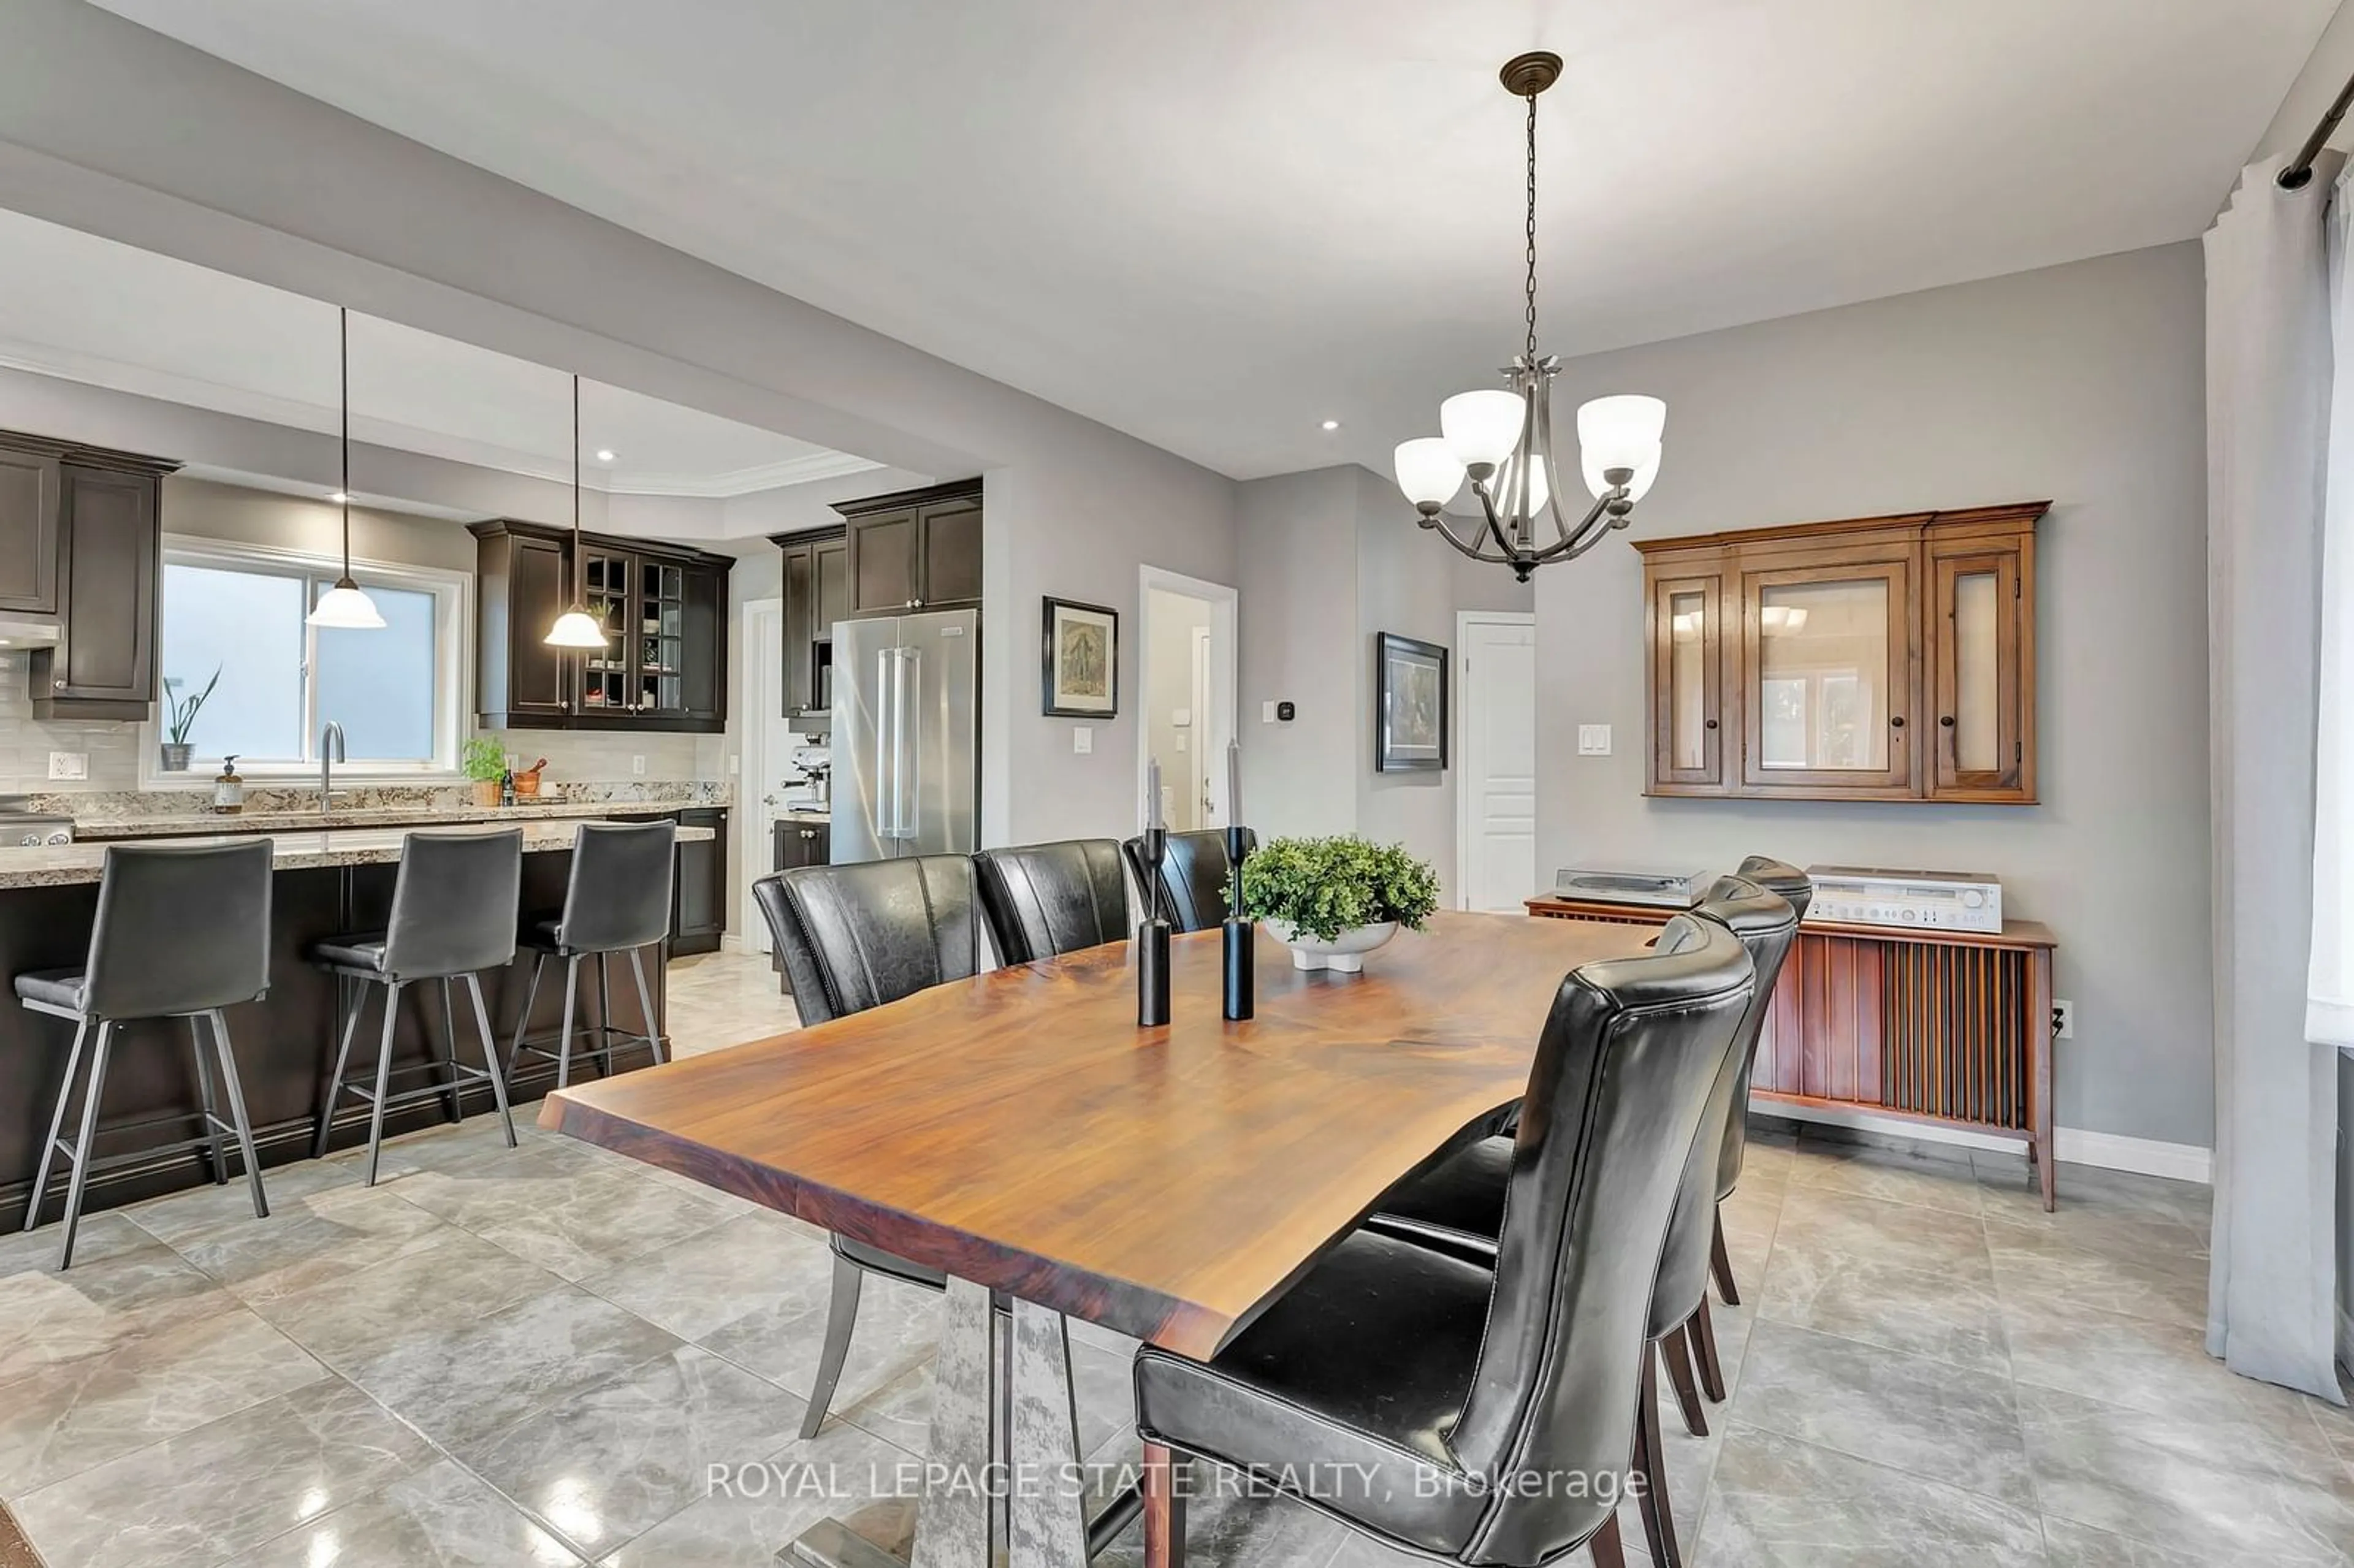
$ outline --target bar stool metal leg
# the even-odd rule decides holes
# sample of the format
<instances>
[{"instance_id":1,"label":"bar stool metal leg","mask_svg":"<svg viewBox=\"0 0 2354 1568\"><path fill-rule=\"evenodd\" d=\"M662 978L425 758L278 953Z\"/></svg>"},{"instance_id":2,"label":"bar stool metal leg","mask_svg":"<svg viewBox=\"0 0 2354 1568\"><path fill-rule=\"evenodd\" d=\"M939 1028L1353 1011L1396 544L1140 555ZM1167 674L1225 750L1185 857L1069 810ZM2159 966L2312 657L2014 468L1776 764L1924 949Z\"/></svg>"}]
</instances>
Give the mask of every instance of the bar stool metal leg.
<instances>
[{"instance_id":1,"label":"bar stool metal leg","mask_svg":"<svg viewBox=\"0 0 2354 1568\"><path fill-rule=\"evenodd\" d=\"M27 1203L24 1229L28 1232L36 1228L57 1146L61 1137L83 1052L89 1027L88 1019L77 1019L75 1033L53 1115Z\"/></svg>"},{"instance_id":2,"label":"bar stool metal leg","mask_svg":"<svg viewBox=\"0 0 2354 1568\"><path fill-rule=\"evenodd\" d=\"M609 955L601 951L595 955L599 1012L597 1035L602 1054L600 1057L600 1075L609 1076L614 1072L611 1056L614 1047L614 1031L611 1022L610 994Z\"/></svg>"},{"instance_id":3,"label":"bar stool metal leg","mask_svg":"<svg viewBox=\"0 0 2354 1568\"><path fill-rule=\"evenodd\" d=\"M482 1044L485 1064L496 1108L502 1123L505 1143L511 1149L518 1147L502 1068L495 1053L495 1040L478 976L470 972L465 977Z\"/></svg>"},{"instance_id":4,"label":"bar stool metal leg","mask_svg":"<svg viewBox=\"0 0 2354 1568\"><path fill-rule=\"evenodd\" d=\"M338 1020L341 1042L313 1141L313 1158L323 1158L327 1152L333 1119L340 1101L355 1032L364 1012L367 991L364 984L338 973Z\"/></svg>"},{"instance_id":5,"label":"bar stool metal leg","mask_svg":"<svg viewBox=\"0 0 2354 1568\"><path fill-rule=\"evenodd\" d=\"M648 1042L653 1061L658 1065L666 1063L670 1059L663 1041L663 1028L652 1004L642 962L642 949L631 948L629 955L644 1022L648 1030Z\"/></svg>"},{"instance_id":6,"label":"bar stool metal leg","mask_svg":"<svg viewBox=\"0 0 2354 1568\"><path fill-rule=\"evenodd\" d=\"M440 982L444 1030L443 1044L448 1071L449 1086L442 1098L447 1120L453 1123L462 1120L461 1098L461 1077L458 1065L458 1036L456 1028L451 978L444 976Z\"/></svg>"},{"instance_id":7,"label":"bar stool metal leg","mask_svg":"<svg viewBox=\"0 0 2354 1568\"><path fill-rule=\"evenodd\" d=\"M516 1022L510 1052L510 1062L520 1065L529 1023L546 957L546 953L535 952L524 1004Z\"/></svg>"},{"instance_id":8,"label":"bar stool metal leg","mask_svg":"<svg viewBox=\"0 0 2354 1568\"><path fill-rule=\"evenodd\" d=\"M387 984L379 1055L371 1113L368 1158L365 1184L372 1187L377 1180L381 1141L386 1113L391 1057L401 982L392 981Z\"/></svg>"},{"instance_id":9,"label":"bar stool metal leg","mask_svg":"<svg viewBox=\"0 0 2354 1568\"><path fill-rule=\"evenodd\" d=\"M58 1265L60 1272L70 1266L87 1181L107 1065L116 1024L111 1020L101 1022L92 1051L92 1059L83 1101L80 1135L72 1163Z\"/></svg>"},{"instance_id":10,"label":"bar stool metal leg","mask_svg":"<svg viewBox=\"0 0 2354 1568\"><path fill-rule=\"evenodd\" d=\"M567 959L561 1035L559 1041L557 1088L568 1086L572 1052L579 962L578 956Z\"/></svg>"},{"instance_id":11,"label":"bar stool metal leg","mask_svg":"<svg viewBox=\"0 0 2354 1568\"><path fill-rule=\"evenodd\" d=\"M234 1062L231 1040L222 1011L216 1009L208 1013L220 1068L222 1083L251 1192L256 1218L267 1218L269 1212L258 1158L253 1140L250 1121L242 1096L241 1085Z\"/></svg>"},{"instance_id":12,"label":"bar stool metal leg","mask_svg":"<svg viewBox=\"0 0 2354 1568\"><path fill-rule=\"evenodd\" d=\"M186 1019L196 1070L214 1185L225 1185L228 1179L225 1147L220 1131L221 1123L198 1015L189 1014Z\"/></svg>"}]
</instances>

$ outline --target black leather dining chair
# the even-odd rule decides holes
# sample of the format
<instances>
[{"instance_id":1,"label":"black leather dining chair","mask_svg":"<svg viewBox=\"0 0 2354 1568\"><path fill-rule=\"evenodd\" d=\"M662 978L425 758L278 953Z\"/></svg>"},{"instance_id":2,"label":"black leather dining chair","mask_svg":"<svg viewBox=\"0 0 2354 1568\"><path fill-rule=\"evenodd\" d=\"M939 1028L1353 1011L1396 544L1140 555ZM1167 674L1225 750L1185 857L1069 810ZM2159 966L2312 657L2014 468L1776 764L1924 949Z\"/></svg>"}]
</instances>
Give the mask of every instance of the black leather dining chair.
<instances>
[{"instance_id":1,"label":"black leather dining chair","mask_svg":"<svg viewBox=\"0 0 2354 1568\"><path fill-rule=\"evenodd\" d=\"M1232 869L1224 830L1204 830L1169 833L1159 875L1161 911L1177 931L1189 932L1218 927L1228 916L1226 887ZM1150 906L1155 879L1145 861L1143 837L1126 839L1120 849L1140 901ZM1246 854L1257 849L1256 832L1244 829Z\"/></svg>"},{"instance_id":2,"label":"black leather dining chair","mask_svg":"<svg viewBox=\"0 0 2354 1568\"><path fill-rule=\"evenodd\" d=\"M1130 935L1127 886L1119 846L1109 839L1088 839L981 851L973 857L979 896L1001 960L1007 965L1020 964L1125 938Z\"/></svg>"},{"instance_id":3,"label":"black leather dining chair","mask_svg":"<svg viewBox=\"0 0 2354 1568\"><path fill-rule=\"evenodd\" d=\"M1651 1557L1659 1568L1672 1568L1681 1560L1667 1498L1664 1452L1657 1423L1656 1366L1664 1361L1686 1426L1697 1436L1708 1433L1700 1387L1719 1401L1725 1393L1706 1301L1712 1248L1717 1175L1727 1120L1738 1114L1756 1041L1770 1006L1773 987L1797 932L1797 916L1787 901L1744 877L1720 877L1691 916L1726 928L1741 942L1751 960L1755 983L1722 1071L1711 1086L1697 1138L1681 1177L1672 1221L1657 1260L1648 1314L1636 1431L1636 1459L1647 1483L1639 1502ZM1514 1146L1505 1138L1480 1140L1386 1197L1366 1225L1477 1262L1494 1259L1506 1218Z\"/></svg>"},{"instance_id":4,"label":"black leather dining chair","mask_svg":"<svg viewBox=\"0 0 2354 1568\"><path fill-rule=\"evenodd\" d=\"M1728 1118L1719 1164L1716 1199L1719 1206L1735 1191L1744 1160L1747 1126L1746 1108L1758 1035L1753 1033L1741 1065L1733 1104L1744 1109ZM1803 921L1811 899L1812 885L1805 871L1771 857L1753 854L1743 861L1737 873L1781 897L1792 906L1795 919ZM1710 1268L1720 1296L1727 1305L1740 1305L1740 1298L1724 1239L1721 1213L1712 1216Z\"/></svg>"},{"instance_id":5,"label":"black leather dining chair","mask_svg":"<svg viewBox=\"0 0 2354 1568\"><path fill-rule=\"evenodd\" d=\"M790 977L801 1021L805 1026L864 1011L941 983L970 978L981 969L982 930L974 900L974 867L965 855L938 855L785 870L758 880L753 892ZM821 1361L802 1424L803 1437L817 1436L839 1381L853 1334L864 1271L871 1270L933 1289L945 1289L944 1273L835 1234L833 1276Z\"/></svg>"},{"instance_id":6,"label":"black leather dining chair","mask_svg":"<svg viewBox=\"0 0 2354 1568\"><path fill-rule=\"evenodd\" d=\"M1712 1090L1731 1058L1755 973L1744 948L1722 923L1679 915L1649 955L1585 965L1564 979L1539 1039L1507 1175L1511 1198L1492 1268L1401 1236L1363 1228L1344 1237L1216 1356L1204 1363L1148 1345L1133 1363L1140 1434L1144 1437L1147 1563L1161 1568L1182 1563L1181 1454L1246 1472L1255 1485L1300 1493L1299 1477L1337 1479L1305 1500L1385 1543L1449 1562L1534 1568L1585 1545L1600 1568L1624 1563L1615 1515L1631 1448L1653 1271Z\"/></svg>"}]
</instances>

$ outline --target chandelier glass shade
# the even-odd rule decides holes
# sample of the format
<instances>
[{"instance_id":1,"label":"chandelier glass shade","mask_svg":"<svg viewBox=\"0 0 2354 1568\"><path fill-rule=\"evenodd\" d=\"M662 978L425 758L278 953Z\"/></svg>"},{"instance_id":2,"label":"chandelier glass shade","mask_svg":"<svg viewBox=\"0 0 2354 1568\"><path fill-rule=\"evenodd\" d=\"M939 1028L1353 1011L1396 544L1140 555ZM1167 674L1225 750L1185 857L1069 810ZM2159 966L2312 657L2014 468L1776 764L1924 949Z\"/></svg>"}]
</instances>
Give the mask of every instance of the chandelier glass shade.
<instances>
[{"instance_id":1,"label":"chandelier glass shade","mask_svg":"<svg viewBox=\"0 0 2354 1568\"><path fill-rule=\"evenodd\" d=\"M1580 471L1594 505L1575 522L1563 511L1564 492L1556 471L1549 394L1561 361L1537 350L1535 133L1537 96L1559 79L1562 60L1541 51L1516 57L1500 73L1506 90L1527 100L1526 336L1523 353L1502 370L1506 387L1459 392L1440 404L1440 435L1401 442L1393 455L1397 483L1420 514L1420 526L1438 532L1457 551L1483 562L1506 566L1525 582L1538 565L1580 556L1631 520L1631 511L1657 480L1667 407L1659 397L1625 394L1593 399L1577 410ZM1479 504L1480 517L1458 521L1446 511L1468 482Z\"/></svg>"}]
</instances>

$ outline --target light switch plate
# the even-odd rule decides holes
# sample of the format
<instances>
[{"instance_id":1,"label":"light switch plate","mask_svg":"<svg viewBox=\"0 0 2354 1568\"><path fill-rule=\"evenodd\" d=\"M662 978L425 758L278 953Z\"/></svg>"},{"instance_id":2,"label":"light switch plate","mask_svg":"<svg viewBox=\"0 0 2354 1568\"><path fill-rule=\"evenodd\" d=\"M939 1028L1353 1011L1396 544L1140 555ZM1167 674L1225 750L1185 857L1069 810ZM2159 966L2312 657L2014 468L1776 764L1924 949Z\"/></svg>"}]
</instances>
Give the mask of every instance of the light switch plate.
<instances>
[{"instance_id":1,"label":"light switch plate","mask_svg":"<svg viewBox=\"0 0 2354 1568\"><path fill-rule=\"evenodd\" d=\"M1609 756L1612 751L1612 736L1610 725L1581 724L1578 727L1578 754L1584 756Z\"/></svg>"},{"instance_id":2,"label":"light switch plate","mask_svg":"<svg viewBox=\"0 0 2354 1568\"><path fill-rule=\"evenodd\" d=\"M1262 723L1272 724L1278 722L1278 704L1271 700L1262 703Z\"/></svg>"},{"instance_id":3,"label":"light switch plate","mask_svg":"<svg viewBox=\"0 0 2354 1568\"><path fill-rule=\"evenodd\" d=\"M631 771L634 776L643 776L646 772L646 758L641 754L631 756Z\"/></svg>"},{"instance_id":4,"label":"light switch plate","mask_svg":"<svg viewBox=\"0 0 2354 1568\"><path fill-rule=\"evenodd\" d=\"M726 770L732 776L738 774L740 770L740 758L738 754L729 753L726 759Z\"/></svg>"},{"instance_id":5,"label":"light switch plate","mask_svg":"<svg viewBox=\"0 0 2354 1568\"><path fill-rule=\"evenodd\" d=\"M1093 730L1090 726L1081 725L1073 726L1073 750L1076 755L1089 755L1092 751Z\"/></svg>"},{"instance_id":6,"label":"light switch plate","mask_svg":"<svg viewBox=\"0 0 2354 1568\"><path fill-rule=\"evenodd\" d=\"M83 780L88 779L88 753L49 752L48 778L53 780Z\"/></svg>"}]
</instances>

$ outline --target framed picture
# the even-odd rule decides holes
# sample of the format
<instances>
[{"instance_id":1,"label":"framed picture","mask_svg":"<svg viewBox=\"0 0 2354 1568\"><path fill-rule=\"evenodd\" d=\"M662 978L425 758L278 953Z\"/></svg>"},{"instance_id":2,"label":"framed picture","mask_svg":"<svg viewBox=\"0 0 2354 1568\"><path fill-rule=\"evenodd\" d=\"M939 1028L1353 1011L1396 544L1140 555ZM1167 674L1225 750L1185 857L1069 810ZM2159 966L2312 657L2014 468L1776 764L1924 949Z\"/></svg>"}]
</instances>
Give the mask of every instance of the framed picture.
<instances>
[{"instance_id":1,"label":"framed picture","mask_svg":"<svg viewBox=\"0 0 2354 1568\"><path fill-rule=\"evenodd\" d=\"M1384 632L1376 636L1376 771L1444 770L1447 763L1448 712L1448 649L1438 645Z\"/></svg>"},{"instance_id":2,"label":"framed picture","mask_svg":"<svg viewBox=\"0 0 2354 1568\"><path fill-rule=\"evenodd\" d=\"M1043 634L1043 713L1049 716L1110 718L1118 714L1119 613L1112 609L1045 597L1044 600Z\"/></svg>"}]
</instances>

